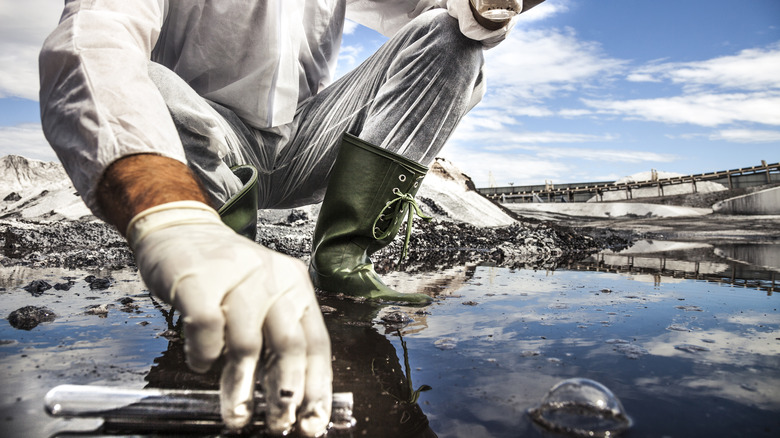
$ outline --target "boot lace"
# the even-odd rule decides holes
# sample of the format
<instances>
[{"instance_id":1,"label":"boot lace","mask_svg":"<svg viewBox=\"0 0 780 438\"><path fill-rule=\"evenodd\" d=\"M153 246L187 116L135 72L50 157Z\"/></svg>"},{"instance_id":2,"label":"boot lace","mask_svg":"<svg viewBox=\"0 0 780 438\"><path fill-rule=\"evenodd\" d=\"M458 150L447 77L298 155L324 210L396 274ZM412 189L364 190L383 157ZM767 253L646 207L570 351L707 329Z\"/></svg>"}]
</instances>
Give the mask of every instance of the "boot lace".
<instances>
[{"instance_id":1,"label":"boot lace","mask_svg":"<svg viewBox=\"0 0 780 438\"><path fill-rule=\"evenodd\" d=\"M407 193L403 193L400 189L394 187L393 192L397 197L387 202L375 220L372 229L373 237L379 241L389 236L393 230L392 226L383 232L377 233L379 230L377 226L378 222L384 218L385 211L392 208L395 203L400 203L400 207L398 211L402 212L404 208L408 207L408 213L406 225L406 232L402 252L399 261L404 259L407 255L412 229L413 220L415 215L426 221L430 221L432 218L424 213L419 206L413 196Z\"/></svg>"}]
</instances>

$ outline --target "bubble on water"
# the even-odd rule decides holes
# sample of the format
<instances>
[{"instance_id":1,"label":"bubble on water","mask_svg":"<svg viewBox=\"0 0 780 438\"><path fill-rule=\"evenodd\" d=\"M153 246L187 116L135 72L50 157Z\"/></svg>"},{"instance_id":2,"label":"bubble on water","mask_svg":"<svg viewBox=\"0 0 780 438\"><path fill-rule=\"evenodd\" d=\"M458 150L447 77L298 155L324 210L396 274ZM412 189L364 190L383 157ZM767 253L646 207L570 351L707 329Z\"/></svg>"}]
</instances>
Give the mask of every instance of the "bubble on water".
<instances>
[{"instance_id":1,"label":"bubble on water","mask_svg":"<svg viewBox=\"0 0 780 438\"><path fill-rule=\"evenodd\" d=\"M642 347L634 344L619 344L614 347L614 350L625 355L628 359L637 359L642 356L648 354L648 351Z\"/></svg>"},{"instance_id":2,"label":"bubble on water","mask_svg":"<svg viewBox=\"0 0 780 438\"><path fill-rule=\"evenodd\" d=\"M604 341L608 344L628 344L631 342L630 341L622 339L614 338Z\"/></svg>"},{"instance_id":3,"label":"bubble on water","mask_svg":"<svg viewBox=\"0 0 780 438\"><path fill-rule=\"evenodd\" d=\"M675 324L672 324L665 329L672 331L690 332L691 330L685 326L681 324Z\"/></svg>"},{"instance_id":4,"label":"bubble on water","mask_svg":"<svg viewBox=\"0 0 780 438\"><path fill-rule=\"evenodd\" d=\"M454 338L450 338L449 337L445 338L441 338L435 341L434 345L441 350L450 350L456 348L457 342Z\"/></svg>"},{"instance_id":5,"label":"bubble on water","mask_svg":"<svg viewBox=\"0 0 780 438\"><path fill-rule=\"evenodd\" d=\"M682 310L688 312L692 311L701 312L704 310L699 307L694 305L681 305L679 306L675 306L676 309Z\"/></svg>"},{"instance_id":6,"label":"bubble on water","mask_svg":"<svg viewBox=\"0 0 780 438\"><path fill-rule=\"evenodd\" d=\"M618 398L605 386L593 380L581 378L572 378L558 383L546 394L539 406L528 410L529 416L540 425L552 431L585 437L613 437L623 432L632 426L632 420L628 416Z\"/></svg>"}]
</instances>

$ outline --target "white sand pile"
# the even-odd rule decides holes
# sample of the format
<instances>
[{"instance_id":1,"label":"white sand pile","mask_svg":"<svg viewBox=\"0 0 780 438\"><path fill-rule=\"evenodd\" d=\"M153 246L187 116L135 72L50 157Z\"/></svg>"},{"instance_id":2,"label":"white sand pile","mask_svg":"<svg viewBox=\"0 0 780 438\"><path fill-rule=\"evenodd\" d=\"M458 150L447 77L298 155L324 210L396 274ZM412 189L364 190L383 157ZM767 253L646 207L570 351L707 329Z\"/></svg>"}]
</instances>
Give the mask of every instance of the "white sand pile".
<instances>
[{"instance_id":1,"label":"white sand pile","mask_svg":"<svg viewBox=\"0 0 780 438\"><path fill-rule=\"evenodd\" d=\"M696 183L695 191L692 183L685 183L663 186L663 195L667 196L692 193L707 193L725 190L728 189L721 184L709 181L700 181ZM613 201L626 200L626 191L615 191L613 192L604 192L602 199L597 195L591 198L586 202ZM648 171L624 177L615 181L616 184L649 181L653 179L652 172ZM657 187L644 187L637 189L632 189L631 194L632 199L661 196ZM657 175L658 179L662 179L683 176L682 174L661 171L657 171Z\"/></svg>"},{"instance_id":2,"label":"white sand pile","mask_svg":"<svg viewBox=\"0 0 780 438\"><path fill-rule=\"evenodd\" d=\"M0 218L32 220L46 222L61 220L97 220L91 213L77 194L60 163L50 163L10 155L0 159ZM418 198L423 197L431 200L442 211L433 211L424 202L420 202L424 211L435 216L458 222L464 222L479 226L502 226L514 223L513 219L497 206L472 189L469 177L463 174L448 161L438 158L433 164L418 194ZM268 220L285 220L289 215L291 210L261 212L261 218ZM310 219L315 219L319 210L319 204L298 209L304 211Z\"/></svg>"},{"instance_id":3,"label":"white sand pile","mask_svg":"<svg viewBox=\"0 0 780 438\"><path fill-rule=\"evenodd\" d=\"M10 155L0 158L0 218L11 218L43 221L72 220L96 220L76 192L63 168L59 163L45 162L14 155Z\"/></svg>"},{"instance_id":4,"label":"white sand pile","mask_svg":"<svg viewBox=\"0 0 780 438\"><path fill-rule=\"evenodd\" d=\"M496 205L474 190L470 178L457 169L450 161L438 157L431 165L428 173L418 193L418 199L427 213L445 217L450 220L468 223L478 226L505 226L516 222L512 218ZM429 208L425 208L425 198L430 199L447 214L442 216Z\"/></svg>"}]
</instances>

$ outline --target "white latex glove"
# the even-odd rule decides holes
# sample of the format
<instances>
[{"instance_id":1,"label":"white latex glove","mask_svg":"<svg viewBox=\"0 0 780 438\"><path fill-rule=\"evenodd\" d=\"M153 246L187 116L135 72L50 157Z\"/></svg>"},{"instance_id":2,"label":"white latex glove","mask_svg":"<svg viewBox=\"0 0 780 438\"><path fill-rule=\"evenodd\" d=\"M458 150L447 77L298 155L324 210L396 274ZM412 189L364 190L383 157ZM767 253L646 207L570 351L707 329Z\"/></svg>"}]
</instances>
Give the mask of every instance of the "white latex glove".
<instances>
[{"instance_id":1,"label":"white latex glove","mask_svg":"<svg viewBox=\"0 0 780 438\"><path fill-rule=\"evenodd\" d=\"M224 351L226 359L220 382L222 419L230 429L242 428L251 417L256 367L263 347L266 355L260 371L268 409L266 413L269 429L274 433L285 433L296 423L302 435L315 436L325 431L330 419L332 384L330 341L307 271L302 262L263 247L237 234L222 223L216 211L201 203L193 201L180 201L157 206L139 213L128 225L128 241L135 253L136 261L145 283L156 296L174 306L183 316L187 362L194 371L205 372Z\"/></svg>"},{"instance_id":2,"label":"white latex glove","mask_svg":"<svg viewBox=\"0 0 780 438\"><path fill-rule=\"evenodd\" d=\"M462 33L469 38L481 42L485 49L489 49L497 45L506 38L516 22L516 17L510 20L508 24L496 30L489 30L478 23L473 14L470 4L470 0L448 0L447 4L447 8L449 15L457 19Z\"/></svg>"}]
</instances>

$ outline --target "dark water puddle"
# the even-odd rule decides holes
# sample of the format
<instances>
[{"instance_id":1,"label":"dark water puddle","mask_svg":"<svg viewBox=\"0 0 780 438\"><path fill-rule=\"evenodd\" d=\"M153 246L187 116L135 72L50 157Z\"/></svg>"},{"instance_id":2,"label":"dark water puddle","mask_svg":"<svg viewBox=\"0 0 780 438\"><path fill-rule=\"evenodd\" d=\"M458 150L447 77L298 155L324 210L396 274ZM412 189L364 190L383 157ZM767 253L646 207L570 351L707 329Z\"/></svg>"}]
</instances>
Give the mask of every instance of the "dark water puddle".
<instances>
[{"instance_id":1,"label":"dark water puddle","mask_svg":"<svg viewBox=\"0 0 780 438\"><path fill-rule=\"evenodd\" d=\"M594 379L610 389L619 397L635 424L626 437L693 436L776 436L780 428L780 319L778 296L767 289L767 280L759 284L684 278L703 274L701 269L682 276L683 269L653 272L639 270L635 253L633 270L606 269L605 259L621 254L597 255L602 270L562 270L551 272L468 266L450 269L434 274L391 274L387 281L401 290L425 291L441 297L428 307L378 306L331 298L322 298L333 343L335 390L354 392L357 425L351 436L390 437L554 437L536 427L525 411L538 404L555 382L574 377ZM42 397L49 388L64 383L135 387L216 388L217 371L201 375L189 372L184 364L182 342L175 336L178 317L146 295L134 272L28 271L6 268L0 272L0 316L27 305L45 305L59 316L53 321L42 323L29 331L14 329L6 320L0 321L0 420L6 436L52 437L68 430L95 431L96 422L54 419L43 414ZM74 279L70 291L48 290L36 298L22 288L35 278L60 283L65 276ZM651 262L669 269L669 260L684 262L697 259L699 249L690 248ZM84 278L90 274L113 280L108 290L92 290ZM104 305L108 311L104 316L85 313L90 305ZM728 269L712 275L724 279L732 261L699 260L708 263L721 263ZM749 267L770 277L771 271ZM131 309L121 302L131 297Z\"/></svg>"}]
</instances>

